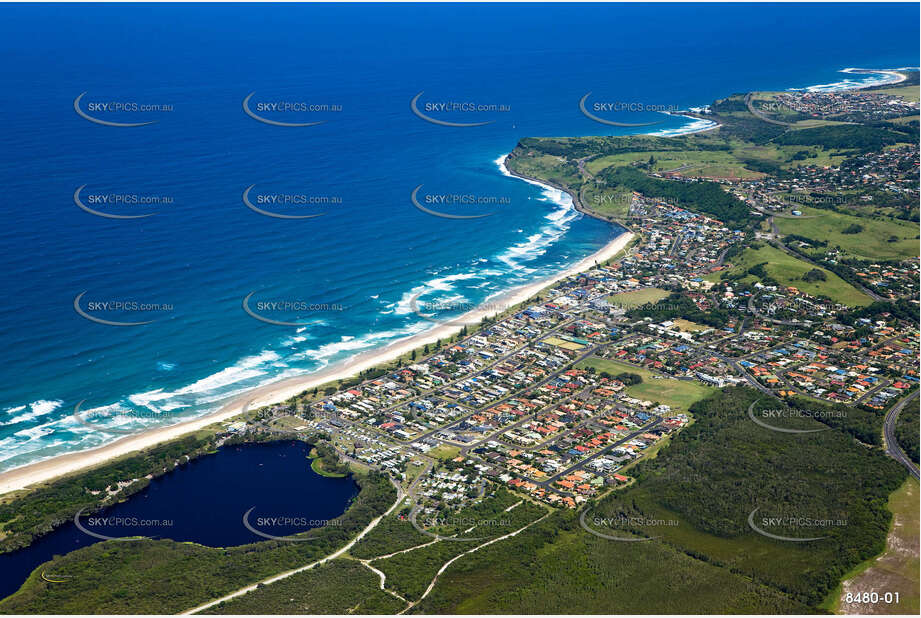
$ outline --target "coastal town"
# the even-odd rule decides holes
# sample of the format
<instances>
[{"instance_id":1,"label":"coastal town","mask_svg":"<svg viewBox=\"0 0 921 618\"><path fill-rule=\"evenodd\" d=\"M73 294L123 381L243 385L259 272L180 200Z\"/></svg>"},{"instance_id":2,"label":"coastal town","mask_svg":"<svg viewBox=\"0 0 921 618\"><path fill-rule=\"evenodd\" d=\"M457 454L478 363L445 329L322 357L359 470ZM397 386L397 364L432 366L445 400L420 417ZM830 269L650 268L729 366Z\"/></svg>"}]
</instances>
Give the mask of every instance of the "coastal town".
<instances>
[{"instance_id":1,"label":"coastal town","mask_svg":"<svg viewBox=\"0 0 921 618\"><path fill-rule=\"evenodd\" d=\"M341 388L306 396L295 405L273 407L277 422L327 436L343 459L386 472L397 481L414 487L412 523L470 507L499 486L536 502L571 509L632 482L631 469L694 419L689 404L726 385L746 385L779 402L812 401L830 406L841 417L851 406L878 414L918 387L919 329L910 311L860 310L874 301L907 302L917 307L919 259L863 259L844 248L790 230L786 223L821 217L825 208L875 209L889 217L911 216L911 204L917 205L918 144L881 146L824 166L805 161L788 172L745 178L712 178L683 169L651 176L680 184L714 181L749 208L751 217L762 222L753 235L715 218L636 191L628 195L629 206L619 217L637 237L615 258L558 282L528 302L474 326L389 370ZM801 114L822 117L861 114L868 120L917 113L917 104L877 93L849 91L838 93L783 92L776 100ZM765 264L750 264L743 258L752 252L779 252L816 267L803 275L801 284L779 283L766 273ZM854 303L826 295L821 288L828 276L850 282L860 295ZM446 304L425 318L447 324L459 318ZM604 182L586 173L583 159L578 167L596 187Z\"/></svg>"},{"instance_id":2,"label":"coastal town","mask_svg":"<svg viewBox=\"0 0 921 618\"><path fill-rule=\"evenodd\" d=\"M791 91L778 93L774 100L779 104L806 116L827 119L862 122L909 116L918 113L919 105L917 101L908 101L899 95L884 94L873 91L855 89L832 92L814 91Z\"/></svg>"},{"instance_id":3,"label":"coastal town","mask_svg":"<svg viewBox=\"0 0 921 618\"><path fill-rule=\"evenodd\" d=\"M302 615L705 613L802 615L866 609L851 599L883 581L909 601L881 608L915 614L917 578L918 417L921 285L917 71L844 69L883 78L852 88L738 93L672 115L690 119L684 131L520 138L491 180L554 196L547 221L561 214L600 231L590 255L567 253L549 273L530 269L513 290L444 284L457 274L418 267L432 278L396 300L386 290L360 295L351 307L410 326L375 341L354 327L308 370L271 350L222 375L227 394L212 412L136 432L119 405L95 417L78 402L67 420L79 432L112 433L104 446L37 462L0 474L0 565L15 575L0 592L0 613L136 613ZM315 332L332 327L338 313L311 321L258 320L291 350L316 349ZM474 228L466 219L503 226L488 215L448 215L403 204L415 216L439 217L451 236ZM128 403L169 409L171 393L151 388ZM623 127L601 102L589 113L579 104L586 121ZM261 378L263 360L273 364L272 375ZM161 374L177 366L157 361Z\"/></svg>"},{"instance_id":4,"label":"coastal town","mask_svg":"<svg viewBox=\"0 0 921 618\"><path fill-rule=\"evenodd\" d=\"M423 474L413 512L427 517L459 510L482 499L490 485L500 485L527 498L553 506L575 508L592 498L631 482L630 469L693 419L685 402L668 392L693 387L695 396L726 385L747 384L779 399L803 396L824 402L882 410L918 385L919 328L908 319L886 313L851 320L848 306L786 286L729 278L732 259L726 256L743 241L743 235L712 218L634 194L629 213L639 240L618 258L561 281L531 302L483 323L480 328L394 370L294 407L275 406L272 413L280 422L293 415L301 432L326 434L345 459L392 474L400 482Z\"/></svg>"}]
</instances>

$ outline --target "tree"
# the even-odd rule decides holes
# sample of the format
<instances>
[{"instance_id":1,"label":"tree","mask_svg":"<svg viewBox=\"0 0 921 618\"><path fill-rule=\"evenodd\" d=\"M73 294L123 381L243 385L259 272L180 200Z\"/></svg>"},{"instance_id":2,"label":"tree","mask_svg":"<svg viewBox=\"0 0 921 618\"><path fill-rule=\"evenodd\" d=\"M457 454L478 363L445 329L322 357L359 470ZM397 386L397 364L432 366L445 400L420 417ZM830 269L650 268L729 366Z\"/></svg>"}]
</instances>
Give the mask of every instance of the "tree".
<instances>
[{"instance_id":1,"label":"tree","mask_svg":"<svg viewBox=\"0 0 921 618\"><path fill-rule=\"evenodd\" d=\"M802 280L809 282L826 281L827 279L825 272L819 269L812 269L802 275Z\"/></svg>"}]
</instances>

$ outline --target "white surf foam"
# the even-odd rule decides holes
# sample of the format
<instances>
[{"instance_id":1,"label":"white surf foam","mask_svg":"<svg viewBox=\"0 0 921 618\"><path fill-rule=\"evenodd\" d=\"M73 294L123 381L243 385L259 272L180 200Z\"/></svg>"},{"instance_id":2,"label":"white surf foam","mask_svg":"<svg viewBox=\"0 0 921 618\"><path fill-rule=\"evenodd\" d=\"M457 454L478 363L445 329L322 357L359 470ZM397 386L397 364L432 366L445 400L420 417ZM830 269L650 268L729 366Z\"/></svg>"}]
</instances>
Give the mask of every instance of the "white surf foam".
<instances>
[{"instance_id":1,"label":"white surf foam","mask_svg":"<svg viewBox=\"0 0 921 618\"><path fill-rule=\"evenodd\" d=\"M6 410L7 416L0 420L0 426L12 425L27 422L45 416L49 414L61 406L63 402L59 400L38 400L29 404L14 407ZM28 406L29 411L19 414L24 411Z\"/></svg>"},{"instance_id":2,"label":"white surf foam","mask_svg":"<svg viewBox=\"0 0 921 618\"><path fill-rule=\"evenodd\" d=\"M695 117L682 115L681 117L690 119L692 122L686 124L676 128L668 129L663 129L649 133L646 135L662 137L672 137L691 134L711 129L719 125L717 122L705 119L700 119Z\"/></svg>"},{"instance_id":3,"label":"white surf foam","mask_svg":"<svg viewBox=\"0 0 921 618\"><path fill-rule=\"evenodd\" d=\"M863 69L850 67L838 71L842 73L864 76L860 78L846 78L836 82L814 85L803 88L790 88L791 91L822 92L836 92L897 83L905 80L893 72L900 70L917 70L917 67L903 67L899 69Z\"/></svg>"}]
</instances>

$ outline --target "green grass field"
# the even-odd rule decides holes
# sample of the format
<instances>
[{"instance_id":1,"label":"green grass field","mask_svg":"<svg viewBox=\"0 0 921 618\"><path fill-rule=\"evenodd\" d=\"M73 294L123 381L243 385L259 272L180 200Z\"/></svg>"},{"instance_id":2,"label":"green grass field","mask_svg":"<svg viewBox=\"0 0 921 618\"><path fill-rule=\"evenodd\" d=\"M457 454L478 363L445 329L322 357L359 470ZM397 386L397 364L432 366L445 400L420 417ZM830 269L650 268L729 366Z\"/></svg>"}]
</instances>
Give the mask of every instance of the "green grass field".
<instances>
[{"instance_id":1,"label":"green grass field","mask_svg":"<svg viewBox=\"0 0 921 618\"><path fill-rule=\"evenodd\" d=\"M698 332L710 329L711 327L703 325L687 320L680 318L673 320L674 324L683 332Z\"/></svg>"},{"instance_id":2,"label":"green grass field","mask_svg":"<svg viewBox=\"0 0 921 618\"><path fill-rule=\"evenodd\" d=\"M510 165L517 172L527 176L545 179L568 186L576 186L582 182L576 166L567 162L564 158L556 156L541 154L543 155L517 157Z\"/></svg>"},{"instance_id":3,"label":"green grass field","mask_svg":"<svg viewBox=\"0 0 921 618\"><path fill-rule=\"evenodd\" d=\"M732 156L740 160L754 160L776 165L784 169L790 169L804 165L836 165L846 158L845 154L836 150L826 150L818 146L804 146L800 145L788 146L769 143L760 145L734 140L730 142ZM836 124L830 122L815 120L805 120L797 123L794 129L810 128L824 124ZM796 153L806 151L811 156L800 160L794 160L793 157Z\"/></svg>"},{"instance_id":4,"label":"green grass field","mask_svg":"<svg viewBox=\"0 0 921 618\"><path fill-rule=\"evenodd\" d=\"M290 415L270 420L268 425L274 429L289 431L295 431L299 428L303 428L307 425L305 419L297 416Z\"/></svg>"},{"instance_id":5,"label":"green grass field","mask_svg":"<svg viewBox=\"0 0 921 618\"><path fill-rule=\"evenodd\" d=\"M876 92L899 96L903 97L906 101L913 102L918 102L921 98L921 90L917 84L913 86L906 86L896 87L878 90Z\"/></svg>"},{"instance_id":6,"label":"green grass field","mask_svg":"<svg viewBox=\"0 0 921 618\"><path fill-rule=\"evenodd\" d=\"M651 155L656 160L652 170L659 172L674 170L679 174L687 176L698 176L718 178L732 178L755 179L764 175L744 168L742 162L729 151L685 150L659 151L622 153L601 157L588 161L585 168L594 175L607 167L628 165L636 162L647 163Z\"/></svg>"},{"instance_id":7,"label":"green grass field","mask_svg":"<svg viewBox=\"0 0 921 618\"><path fill-rule=\"evenodd\" d=\"M864 217L856 217L825 210L808 207L800 208L804 215L823 215L808 219L775 219L779 230L785 234L795 234L828 242L829 247L839 246L849 254L870 259L905 259L918 256L919 245L917 224L892 219L886 220L877 220ZM844 234L843 230L854 224L862 226L863 231L855 234ZM898 239L894 242L887 242L893 236Z\"/></svg>"},{"instance_id":8,"label":"green grass field","mask_svg":"<svg viewBox=\"0 0 921 618\"><path fill-rule=\"evenodd\" d=\"M670 292L657 288L648 288L644 289L616 294L606 299L613 304L626 308L634 308L638 306L657 302L669 296Z\"/></svg>"},{"instance_id":9,"label":"green grass field","mask_svg":"<svg viewBox=\"0 0 921 618\"><path fill-rule=\"evenodd\" d=\"M597 214L606 217L621 218L627 216L632 199L632 192L628 192L621 188L612 188L590 182L584 184L582 198L583 204Z\"/></svg>"},{"instance_id":10,"label":"green grass field","mask_svg":"<svg viewBox=\"0 0 921 618\"><path fill-rule=\"evenodd\" d=\"M718 389L707 386L695 381L681 381L674 379L657 377L650 371L613 360L591 357L577 364L577 369L592 366L599 372L607 372L612 375L627 372L639 375L644 379L642 383L626 387L626 391L630 396L644 400L657 401L675 408L679 408L686 411L691 404L709 395Z\"/></svg>"},{"instance_id":11,"label":"green grass field","mask_svg":"<svg viewBox=\"0 0 921 618\"><path fill-rule=\"evenodd\" d=\"M433 448L426 452L427 456L438 460L445 461L455 458L460 451L459 447L443 444L434 448Z\"/></svg>"},{"instance_id":12,"label":"green grass field","mask_svg":"<svg viewBox=\"0 0 921 618\"><path fill-rule=\"evenodd\" d=\"M770 245L764 245L757 249L748 248L739 256L732 260L733 266L728 272L734 274L742 272L755 265L766 262L765 269L769 276L782 285L794 287L811 295L822 295L850 306L864 306L873 302L870 298L831 272L825 270L827 281L809 282L803 281L801 276L815 267L784 252ZM719 273L714 273L704 278L713 281L719 280ZM744 281L756 281L754 275L749 275Z\"/></svg>"}]
</instances>

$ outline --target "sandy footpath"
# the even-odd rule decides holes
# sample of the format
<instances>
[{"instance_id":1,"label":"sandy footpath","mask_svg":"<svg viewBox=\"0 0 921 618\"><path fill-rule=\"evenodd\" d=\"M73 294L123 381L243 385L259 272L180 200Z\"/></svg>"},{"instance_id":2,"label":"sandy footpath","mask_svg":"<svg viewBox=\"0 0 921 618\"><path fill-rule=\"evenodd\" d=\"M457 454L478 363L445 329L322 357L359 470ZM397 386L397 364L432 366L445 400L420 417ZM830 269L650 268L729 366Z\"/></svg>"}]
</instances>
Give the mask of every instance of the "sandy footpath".
<instances>
[{"instance_id":1,"label":"sandy footpath","mask_svg":"<svg viewBox=\"0 0 921 618\"><path fill-rule=\"evenodd\" d=\"M359 372L385 363L426 344L446 339L461 330L464 324L474 324L484 317L498 313L533 296L546 287L575 273L590 269L596 264L609 260L626 246L634 236L631 232L624 232L601 249L562 272L541 281L514 289L485 303L483 308L475 308L447 324L435 325L432 329L392 343L384 347L358 354L347 361L316 372L279 381L252 390L226 404L213 413L172 425L152 429L122 438L100 447L62 455L0 473L0 495L105 463L111 459L140 450L203 428L210 424L228 419L240 413L247 406L251 408L282 402L307 390L328 382L352 377Z\"/></svg>"}]
</instances>

